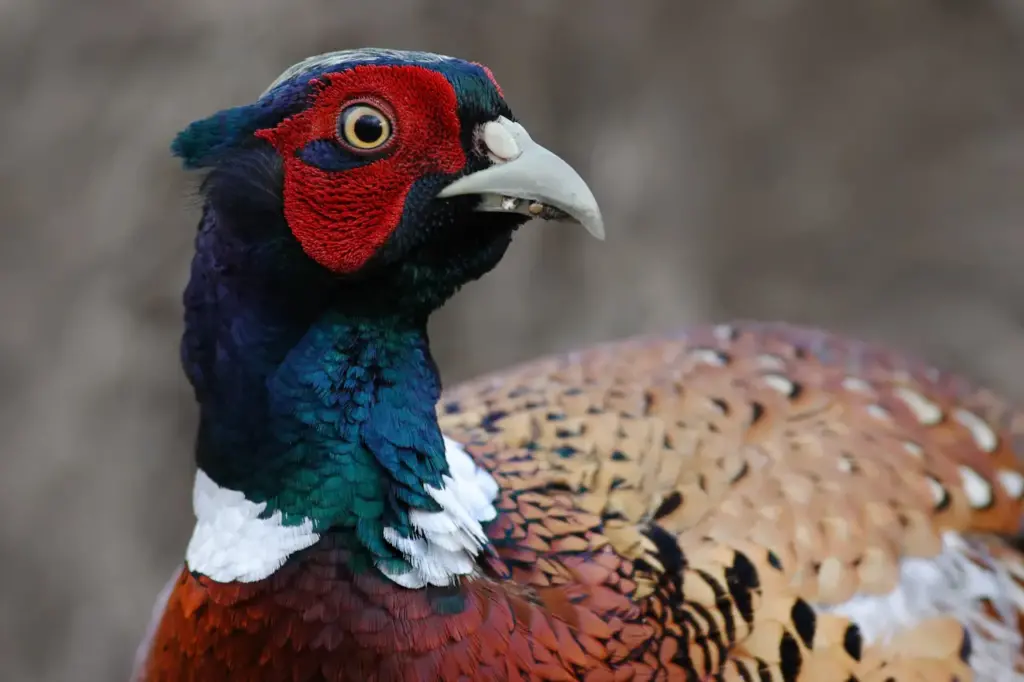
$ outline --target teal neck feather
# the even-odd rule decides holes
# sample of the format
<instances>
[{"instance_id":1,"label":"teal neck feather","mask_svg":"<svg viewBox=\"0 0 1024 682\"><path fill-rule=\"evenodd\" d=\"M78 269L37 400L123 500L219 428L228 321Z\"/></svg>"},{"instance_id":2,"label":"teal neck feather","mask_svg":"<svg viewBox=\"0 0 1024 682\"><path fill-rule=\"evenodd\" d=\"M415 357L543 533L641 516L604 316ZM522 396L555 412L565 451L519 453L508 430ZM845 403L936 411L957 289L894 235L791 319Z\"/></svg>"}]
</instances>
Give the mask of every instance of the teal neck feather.
<instances>
[{"instance_id":1,"label":"teal neck feather","mask_svg":"<svg viewBox=\"0 0 1024 682\"><path fill-rule=\"evenodd\" d=\"M425 493L424 485L441 488L441 476L448 473L444 445L434 411L441 390L438 375L429 353L424 323L400 318L365 320L331 310L317 320L267 381L270 437L260 455L269 465L263 476L247 484L248 495L270 500L289 517L312 518L315 528L341 528L353 530L361 545L377 559L393 558L394 550L382 540L385 526L409 536L409 508L438 511L436 503Z\"/></svg>"}]
</instances>

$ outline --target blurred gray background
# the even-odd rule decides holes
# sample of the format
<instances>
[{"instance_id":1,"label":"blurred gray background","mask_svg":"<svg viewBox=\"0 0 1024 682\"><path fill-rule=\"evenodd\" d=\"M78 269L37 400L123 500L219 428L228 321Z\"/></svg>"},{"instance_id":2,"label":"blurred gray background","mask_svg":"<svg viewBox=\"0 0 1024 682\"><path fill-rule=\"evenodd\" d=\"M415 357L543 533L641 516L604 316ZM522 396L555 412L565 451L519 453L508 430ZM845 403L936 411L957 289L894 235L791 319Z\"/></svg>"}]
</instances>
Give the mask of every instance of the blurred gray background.
<instances>
[{"instance_id":1,"label":"blurred gray background","mask_svg":"<svg viewBox=\"0 0 1024 682\"><path fill-rule=\"evenodd\" d=\"M579 230L539 224L523 231L497 272L464 292L437 317L433 332L439 361L449 382L535 355L637 332L738 316L809 322L904 346L1019 398L1024 394L1024 6L1012 0L756 0L737 2L583 0L518 2L194 0L158 3L135 0L6 0L0 4L0 111L4 131L0 169L0 387L0 680L123 680L156 593L182 555L189 529L193 401L177 366L180 304L197 214L193 182L166 153L172 134L195 118L253 99L286 66L309 54L367 44L448 52L490 64L533 136L561 153L587 176L605 211L609 240L591 241Z\"/></svg>"}]
</instances>

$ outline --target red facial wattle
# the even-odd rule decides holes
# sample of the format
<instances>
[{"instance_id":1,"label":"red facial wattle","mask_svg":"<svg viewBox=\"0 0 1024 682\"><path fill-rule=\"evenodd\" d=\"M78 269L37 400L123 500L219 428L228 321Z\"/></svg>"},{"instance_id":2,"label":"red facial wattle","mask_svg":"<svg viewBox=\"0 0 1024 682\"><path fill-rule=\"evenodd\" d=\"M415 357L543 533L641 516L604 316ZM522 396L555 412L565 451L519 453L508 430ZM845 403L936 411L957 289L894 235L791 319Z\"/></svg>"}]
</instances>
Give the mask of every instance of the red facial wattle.
<instances>
[{"instance_id":1,"label":"red facial wattle","mask_svg":"<svg viewBox=\"0 0 1024 682\"><path fill-rule=\"evenodd\" d=\"M379 249L401 222L406 197L415 182L427 174L456 174L468 162L460 140L461 127L455 90L443 74L419 66L365 65L321 77L309 107L272 128L258 131L255 135L271 143L284 160L284 212L288 225L306 253L323 266L341 274L359 270ZM381 157L342 172L324 171L301 160L297 152L312 141L337 139L338 116L349 104L370 100L384 101L392 115L392 138L379 152Z\"/></svg>"}]
</instances>

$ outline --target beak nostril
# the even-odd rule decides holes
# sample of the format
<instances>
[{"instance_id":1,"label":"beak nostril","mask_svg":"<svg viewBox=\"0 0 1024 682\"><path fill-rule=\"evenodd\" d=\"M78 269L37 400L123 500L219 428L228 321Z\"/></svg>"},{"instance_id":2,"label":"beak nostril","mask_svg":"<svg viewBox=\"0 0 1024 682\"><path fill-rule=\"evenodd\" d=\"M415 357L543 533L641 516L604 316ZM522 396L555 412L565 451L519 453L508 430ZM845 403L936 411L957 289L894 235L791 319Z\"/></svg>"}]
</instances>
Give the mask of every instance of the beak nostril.
<instances>
[{"instance_id":1,"label":"beak nostril","mask_svg":"<svg viewBox=\"0 0 1024 682\"><path fill-rule=\"evenodd\" d=\"M520 146L506 126L499 120L485 123L482 129L482 140L489 153L494 156L497 161L502 162L510 161L518 157L521 153Z\"/></svg>"}]
</instances>

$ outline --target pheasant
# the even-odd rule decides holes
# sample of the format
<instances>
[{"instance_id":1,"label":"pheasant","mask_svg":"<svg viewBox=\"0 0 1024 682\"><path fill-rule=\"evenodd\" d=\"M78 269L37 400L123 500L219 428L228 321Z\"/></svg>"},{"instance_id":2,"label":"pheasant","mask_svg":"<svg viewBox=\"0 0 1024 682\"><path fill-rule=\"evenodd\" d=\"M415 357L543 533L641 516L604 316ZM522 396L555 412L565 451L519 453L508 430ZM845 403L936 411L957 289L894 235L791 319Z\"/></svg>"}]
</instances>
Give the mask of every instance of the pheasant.
<instances>
[{"instance_id":1,"label":"pheasant","mask_svg":"<svg viewBox=\"0 0 1024 682\"><path fill-rule=\"evenodd\" d=\"M172 145L187 169L205 169L204 204L187 291L182 361L200 407L193 500L196 522L183 564L162 594L136 660L134 680L443 681L470 680L932 682L943 680L1024 680L1024 557L1010 544L1021 519L1024 476L1014 445L1024 430L1021 413L965 380L879 346L788 325L741 322L621 341L521 366L442 391L425 332L428 316L462 286L497 265L516 230L533 217L575 223L603 237L602 217L589 187L567 163L534 141L512 113L492 73L483 65L435 54L366 49L314 56L289 68L252 104L226 110L187 126Z\"/></svg>"}]
</instances>

